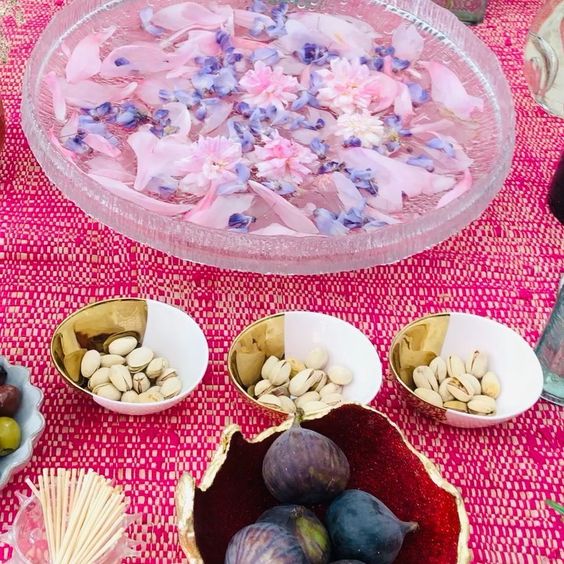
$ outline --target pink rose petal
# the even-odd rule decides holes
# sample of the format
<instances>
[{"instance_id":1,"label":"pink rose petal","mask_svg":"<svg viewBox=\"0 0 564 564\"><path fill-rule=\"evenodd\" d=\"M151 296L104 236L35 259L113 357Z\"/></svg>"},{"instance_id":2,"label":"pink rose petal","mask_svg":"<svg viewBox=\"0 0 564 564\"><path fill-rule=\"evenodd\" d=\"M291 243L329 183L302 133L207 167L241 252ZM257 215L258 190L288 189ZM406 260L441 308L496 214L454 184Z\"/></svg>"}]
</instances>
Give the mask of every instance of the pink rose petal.
<instances>
[{"instance_id":1,"label":"pink rose petal","mask_svg":"<svg viewBox=\"0 0 564 564\"><path fill-rule=\"evenodd\" d=\"M401 59L405 59L413 63L415 61L420 57L424 47L424 39L418 32L416 28L413 24L404 24L395 29L392 35L392 45L395 50L395 56Z\"/></svg>"},{"instance_id":2,"label":"pink rose petal","mask_svg":"<svg viewBox=\"0 0 564 564\"><path fill-rule=\"evenodd\" d=\"M101 153L110 157L118 157L121 153L120 149L111 144L110 142L102 136L97 134L89 133L83 139L84 143L93 149Z\"/></svg>"},{"instance_id":3,"label":"pink rose petal","mask_svg":"<svg viewBox=\"0 0 564 564\"><path fill-rule=\"evenodd\" d=\"M274 236L287 236L302 237L311 236L311 235L300 233L285 226L275 222L263 228L253 231L253 235Z\"/></svg>"},{"instance_id":4,"label":"pink rose petal","mask_svg":"<svg viewBox=\"0 0 564 564\"><path fill-rule=\"evenodd\" d=\"M395 99L394 104L394 113L400 116L404 124L414 113L413 106L411 98L408 87L403 83L396 81L398 89L398 93Z\"/></svg>"},{"instance_id":5,"label":"pink rose petal","mask_svg":"<svg viewBox=\"0 0 564 564\"><path fill-rule=\"evenodd\" d=\"M81 40L79 42L72 52L66 66L66 78L68 82L75 83L90 78L98 73L101 67L100 52L100 46L112 36L118 27L113 26L96 33L89 34Z\"/></svg>"},{"instance_id":6,"label":"pink rose petal","mask_svg":"<svg viewBox=\"0 0 564 564\"><path fill-rule=\"evenodd\" d=\"M348 211L352 208L358 208L364 206L366 202L358 189L352 181L343 174L339 172L336 172L331 175L344 210Z\"/></svg>"},{"instance_id":7,"label":"pink rose petal","mask_svg":"<svg viewBox=\"0 0 564 564\"><path fill-rule=\"evenodd\" d=\"M441 63L433 62L419 62L429 72L431 79L431 91L432 99L462 119L469 120L474 110L483 111L484 103L481 98L469 95L461 82L454 72Z\"/></svg>"},{"instance_id":8,"label":"pink rose petal","mask_svg":"<svg viewBox=\"0 0 564 564\"><path fill-rule=\"evenodd\" d=\"M135 153L137 161L137 172L134 185L134 189L138 191L143 190L147 185L153 176L158 176L162 168L162 163L157 162L153 154L157 146L158 138L148 131L144 130L140 130L130 135L127 141Z\"/></svg>"},{"instance_id":9,"label":"pink rose petal","mask_svg":"<svg viewBox=\"0 0 564 564\"><path fill-rule=\"evenodd\" d=\"M207 135L215 130L226 121L231 113L234 104L224 101L220 101L213 106L213 110L206 119L204 125L199 133L202 135Z\"/></svg>"},{"instance_id":10,"label":"pink rose petal","mask_svg":"<svg viewBox=\"0 0 564 564\"><path fill-rule=\"evenodd\" d=\"M90 173L95 175L109 178L132 184L136 176L124 168L121 162L116 159L98 155L95 156L85 163Z\"/></svg>"},{"instance_id":11,"label":"pink rose petal","mask_svg":"<svg viewBox=\"0 0 564 564\"><path fill-rule=\"evenodd\" d=\"M62 86L62 79L59 78L53 70L45 75L44 82L51 93L53 98L53 108L56 119L61 122L65 120L66 114L66 104Z\"/></svg>"},{"instance_id":12,"label":"pink rose petal","mask_svg":"<svg viewBox=\"0 0 564 564\"><path fill-rule=\"evenodd\" d=\"M250 180L249 185L254 192L258 195L270 206L272 210L282 221L286 225L290 228L302 233L309 234L317 234L319 231L315 225L304 213L282 197L260 183Z\"/></svg>"},{"instance_id":13,"label":"pink rose petal","mask_svg":"<svg viewBox=\"0 0 564 564\"><path fill-rule=\"evenodd\" d=\"M74 107L85 108L94 108L105 102L117 102L127 98L134 92L137 87L137 82L132 82L124 86L111 85L99 83L90 80L86 80L73 84L64 83L63 89L67 104Z\"/></svg>"},{"instance_id":14,"label":"pink rose petal","mask_svg":"<svg viewBox=\"0 0 564 564\"><path fill-rule=\"evenodd\" d=\"M254 197L252 194L233 194L228 196L218 196L213 200L209 206L204 209L195 209L185 217L191 221L191 222L208 227L222 229L227 228L230 216L237 213L242 213L248 210L252 204Z\"/></svg>"},{"instance_id":15,"label":"pink rose petal","mask_svg":"<svg viewBox=\"0 0 564 564\"><path fill-rule=\"evenodd\" d=\"M453 189L443 196L442 196L437 205L437 209L445 206L470 189L472 185L473 181L470 170L464 171L464 175L463 179L458 182Z\"/></svg>"},{"instance_id":16,"label":"pink rose petal","mask_svg":"<svg viewBox=\"0 0 564 564\"><path fill-rule=\"evenodd\" d=\"M188 2L178 4L174 4L158 11L154 15L151 23L169 30L174 31L184 28L191 28L214 29L222 26L226 19L225 15L217 14L200 4Z\"/></svg>"},{"instance_id":17,"label":"pink rose petal","mask_svg":"<svg viewBox=\"0 0 564 564\"><path fill-rule=\"evenodd\" d=\"M266 27L275 25L274 20L270 17L264 14L260 14L248 10L238 9L234 9L233 12L234 24L243 28L248 29L253 27L257 19L261 21Z\"/></svg>"},{"instance_id":18,"label":"pink rose petal","mask_svg":"<svg viewBox=\"0 0 564 564\"><path fill-rule=\"evenodd\" d=\"M171 121L171 126L179 128L175 135L182 137L186 137L189 133L191 129L191 115L185 104L178 102L172 102L163 105L162 108L169 111L169 118Z\"/></svg>"},{"instance_id":19,"label":"pink rose petal","mask_svg":"<svg viewBox=\"0 0 564 564\"><path fill-rule=\"evenodd\" d=\"M63 139L75 136L77 133L79 122L79 114L73 111L68 121L62 126L60 133L60 138Z\"/></svg>"},{"instance_id":20,"label":"pink rose petal","mask_svg":"<svg viewBox=\"0 0 564 564\"><path fill-rule=\"evenodd\" d=\"M372 207L368 206L365 209L366 216L370 217L376 220L385 222L390 225L402 223L400 220L382 212Z\"/></svg>"}]
</instances>

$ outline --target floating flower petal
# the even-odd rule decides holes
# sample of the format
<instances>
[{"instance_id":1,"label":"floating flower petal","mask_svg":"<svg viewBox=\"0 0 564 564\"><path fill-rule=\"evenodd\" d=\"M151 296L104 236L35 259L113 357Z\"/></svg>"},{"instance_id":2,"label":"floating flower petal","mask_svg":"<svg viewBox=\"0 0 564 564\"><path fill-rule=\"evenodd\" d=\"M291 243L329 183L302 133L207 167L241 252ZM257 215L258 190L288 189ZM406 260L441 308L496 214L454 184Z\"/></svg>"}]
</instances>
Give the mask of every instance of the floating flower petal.
<instances>
[{"instance_id":1,"label":"floating flower petal","mask_svg":"<svg viewBox=\"0 0 564 564\"><path fill-rule=\"evenodd\" d=\"M419 59L424 47L424 39L418 32L416 28L413 24L404 24L395 29L392 35L392 45L394 48L394 53L396 57L413 62Z\"/></svg>"},{"instance_id":2,"label":"floating flower petal","mask_svg":"<svg viewBox=\"0 0 564 564\"><path fill-rule=\"evenodd\" d=\"M246 72L239 82L240 86L248 93L242 97L247 102L252 105L261 106L273 105L282 108L297 98L295 92L298 88L298 81L293 77L285 75L283 69L278 66L273 69L261 61L257 61L254 65L254 68Z\"/></svg>"},{"instance_id":3,"label":"floating flower petal","mask_svg":"<svg viewBox=\"0 0 564 564\"><path fill-rule=\"evenodd\" d=\"M69 83L76 83L88 79L95 75L99 72L101 67L100 52L100 46L112 36L116 30L116 26L111 26L105 30L95 33L89 34L81 40L73 50L66 66L66 78Z\"/></svg>"}]
</instances>

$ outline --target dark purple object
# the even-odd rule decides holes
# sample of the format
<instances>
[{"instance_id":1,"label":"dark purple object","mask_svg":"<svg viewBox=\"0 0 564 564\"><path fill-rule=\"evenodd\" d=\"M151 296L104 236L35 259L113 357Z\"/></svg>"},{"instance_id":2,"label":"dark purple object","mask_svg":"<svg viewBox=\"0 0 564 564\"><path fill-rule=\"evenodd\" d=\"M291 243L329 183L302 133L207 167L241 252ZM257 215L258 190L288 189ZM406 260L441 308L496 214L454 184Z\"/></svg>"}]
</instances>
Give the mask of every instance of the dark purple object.
<instances>
[{"instance_id":1,"label":"dark purple object","mask_svg":"<svg viewBox=\"0 0 564 564\"><path fill-rule=\"evenodd\" d=\"M560 223L564 224L564 151L561 156L560 161L551 183L548 196L548 205L553 215L557 218Z\"/></svg>"}]
</instances>

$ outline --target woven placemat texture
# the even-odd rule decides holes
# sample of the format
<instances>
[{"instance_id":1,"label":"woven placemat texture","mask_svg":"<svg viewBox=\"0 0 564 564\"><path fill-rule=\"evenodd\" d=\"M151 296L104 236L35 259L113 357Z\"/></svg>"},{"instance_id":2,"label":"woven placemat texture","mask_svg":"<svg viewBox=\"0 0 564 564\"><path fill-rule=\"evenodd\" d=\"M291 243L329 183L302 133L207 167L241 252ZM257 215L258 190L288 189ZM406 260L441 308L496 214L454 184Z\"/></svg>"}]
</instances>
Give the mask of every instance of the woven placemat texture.
<instances>
[{"instance_id":1,"label":"woven placemat texture","mask_svg":"<svg viewBox=\"0 0 564 564\"><path fill-rule=\"evenodd\" d=\"M44 467L91 467L122 483L141 519L131 534L144 543L138 563L176 563L183 560L175 532L173 494L177 478L184 471L200 477L226 423L237 422L249 436L271 425L271 420L245 403L227 382L226 355L230 342L245 325L262 316L285 309L308 309L343 317L366 333L384 360L393 335L402 326L419 315L444 310L458 310L489 316L515 329L533 345L548 319L564 264L564 230L549 213L545 202L547 189L562 147L564 122L548 116L530 98L522 72L522 55L526 32L541 2L537 0L491 0L485 22L474 30L495 51L511 83L517 109L517 144L513 169L500 194L480 218L462 232L433 249L390 266L337 275L284 277L237 273L183 262L123 237L91 219L50 185L30 151L19 124L20 87L24 65L39 35L61 2L20 0L21 17L5 16L4 27L11 50L9 64L0 66L0 90L8 117L7 144L0 158L0 350L11 362L29 366L33 382L44 389L47 427L28 466L0 494L0 531L12 521L18 506L15 492L27 490L23 479L32 478ZM408 410L388 379L373 405L396 421L416 447L429 456L463 495L472 527L471 544L475 563L535 563L560 561L564 535L561 518L543 502L548 497L562 502L564 428L561 409L543 401L513 422L483 430L461 430L435 424ZM116 296L143 296L162 300L188 311L202 327L210 343L211 363L204 381L187 401L163 414L138 419L109 413L63 386L49 360L48 345L56 324L73 310L94 300ZM10 558L11 550L0 543L0 562Z\"/></svg>"}]
</instances>

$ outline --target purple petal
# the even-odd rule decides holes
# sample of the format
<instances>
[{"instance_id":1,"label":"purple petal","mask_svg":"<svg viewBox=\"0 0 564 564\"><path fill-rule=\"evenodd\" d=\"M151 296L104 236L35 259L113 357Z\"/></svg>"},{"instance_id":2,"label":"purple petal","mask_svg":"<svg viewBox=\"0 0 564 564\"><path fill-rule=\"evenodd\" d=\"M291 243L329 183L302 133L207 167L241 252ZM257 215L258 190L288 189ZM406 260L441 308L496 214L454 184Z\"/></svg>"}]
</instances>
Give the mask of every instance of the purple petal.
<instances>
[{"instance_id":1,"label":"purple petal","mask_svg":"<svg viewBox=\"0 0 564 564\"><path fill-rule=\"evenodd\" d=\"M159 37L166 31L162 28L151 23L151 20L153 16L153 7L147 6L139 11L139 15L141 22L141 27L146 31L155 37Z\"/></svg>"},{"instance_id":2,"label":"purple petal","mask_svg":"<svg viewBox=\"0 0 564 564\"><path fill-rule=\"evenodd\" d=\"M434 165L433 160L429 157L425 155L421 155L416 157L411 157L407 160L407 164L420 167L425 169L429 172L434 172Z\"/></svg>"},{"instance_id":3,"label":"purple petal","mask_svg":"<svg viewBox=\"0 0 564 564\"><path fill-rule=\"evenodd\" d=\"M231 230L239 231L244 232L248 232L249 226L252 223L256 221L255 217L247 215L240 213L234 213L229 218L228 225Z\"/></svg>"},{"instance_id":4,"label":"purple petal","mask_svg":"<svg viewBox=\"0 0 564 564\"><path fill-rule=\"evenodd\" d=\"M261 61L270 66L275 65L280 59L280 54L276 49L267 47L263 47L255 50L251 53L250 58L251 62Z\"/></svg>"},{"instance_id":5,"label":"purple petal","mask_svg":"<svg viewBox=\"0 0 564 564\"><path fill-rule=\"evenodd\" d=\"M349 229L340 222L337 219L336 215L324 208L317 208L314 212L315 223L321 234L330 236L345 235L348 233Z\"/></svg>"}]
</instances>

